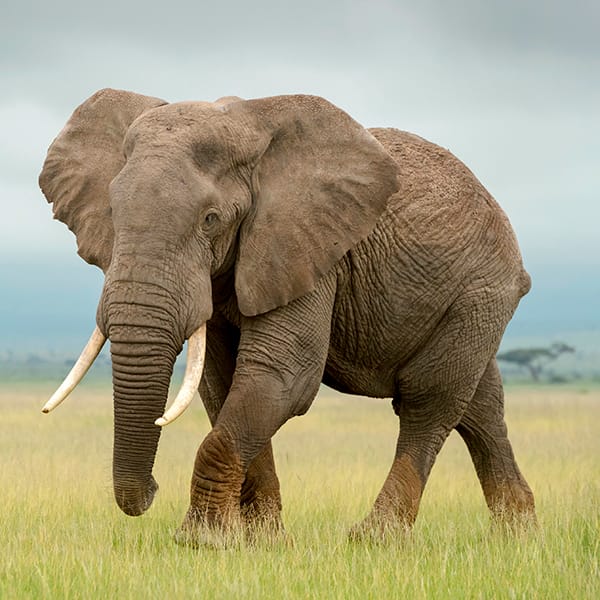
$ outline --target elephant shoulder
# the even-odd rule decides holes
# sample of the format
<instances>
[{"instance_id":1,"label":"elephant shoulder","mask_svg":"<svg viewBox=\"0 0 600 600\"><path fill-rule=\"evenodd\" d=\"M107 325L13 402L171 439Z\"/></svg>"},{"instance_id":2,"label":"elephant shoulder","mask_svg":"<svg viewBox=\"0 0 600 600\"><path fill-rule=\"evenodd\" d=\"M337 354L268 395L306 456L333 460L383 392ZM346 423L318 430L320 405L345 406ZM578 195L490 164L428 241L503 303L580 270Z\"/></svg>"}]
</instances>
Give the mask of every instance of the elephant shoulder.
<instances>
[{"instance_id":1,"label":"elephant shoulder","mask_svg":"<svg viewBox=\"0 0 600 600\"><path fill-rule=\"evenodd\" d=\"M444 207L459 214L484 206L493 213L497 212L498 208L491 196L470 169L447 149L437 145L415 134L392 128L376 128L368 130L397 162L401 187L399 195L405 199L412 196L419 198L419 204L423 206L432 203L439 208Z\"/></svg>"},{"instance_id":2,"label":"elephant shoulder","mask_svg":"<svg viewBox=\"0 0 600 600\"><path fill-rule=\"evenodd\" d=\"M393 156L398 153L406 150L407 146L414 145L430 144L425 139L412 133L394 128L370 128L369 131L386 150Z\"/></svg>"},{"instance_id":3,"label":"elephant shoulder","mask_svg":"<svg viewBox=\"0 0 600 600\"><path fill-rule=\"evenodd\" d=\"M461 176L475 177L468 168L455 156L449 150L412 133L394 128L373 128L368 130L396 161L402 167L417 166L421 168L441 170Z\"/></svg>"}]
</instances>

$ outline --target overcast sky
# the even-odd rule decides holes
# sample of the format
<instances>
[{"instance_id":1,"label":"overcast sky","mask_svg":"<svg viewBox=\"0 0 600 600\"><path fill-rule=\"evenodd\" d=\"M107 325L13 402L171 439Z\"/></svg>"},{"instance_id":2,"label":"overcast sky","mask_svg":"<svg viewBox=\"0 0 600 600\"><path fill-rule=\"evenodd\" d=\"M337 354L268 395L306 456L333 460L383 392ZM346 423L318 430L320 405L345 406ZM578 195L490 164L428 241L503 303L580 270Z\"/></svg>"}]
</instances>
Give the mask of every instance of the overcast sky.
<instances>
[{"instance_id":1,"label":"overcast sky","mask_svg":"<svg viewBox=\"0 0 600 600\"><path fill-rule=\"evenodd\" d=\"M114 86L170 100L212 100L225 95L256 97L287 93L309 93L325 96L366 126L390 126L410 130L451 150L470 167L506 210L517 232L535 286L517 321L524 327L541 320L547 324L563 312L565 326L600 328L600 3L595 0L505 0L501 2L423 0L419 2L374 0L343 2L339 0L193 2L180 0L158 3L136 1L26 0L3 7L0 29L0 267L0 348L26 340L58 338L61 328L84 339L93 326L95 306L102 282L101 272L76 257L74 238L63 224L51 221L51 212L36 184L47 148L75 107L99 88Z\"/></svg>"}]
</instances>

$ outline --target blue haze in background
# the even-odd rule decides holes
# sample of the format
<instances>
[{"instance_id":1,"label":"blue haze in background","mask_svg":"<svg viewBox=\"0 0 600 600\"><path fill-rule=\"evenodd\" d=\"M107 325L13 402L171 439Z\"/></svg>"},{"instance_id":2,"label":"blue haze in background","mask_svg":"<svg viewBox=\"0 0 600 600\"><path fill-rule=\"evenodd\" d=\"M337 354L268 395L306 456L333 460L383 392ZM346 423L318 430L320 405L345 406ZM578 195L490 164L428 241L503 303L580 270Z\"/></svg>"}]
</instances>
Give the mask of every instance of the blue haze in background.
<instances>
[{"instance_id":1,"label":"blue haze in background","mask_svg":"<svg viewBox=\"0 0 600 600\"><path fill-rule=\"evenodd\" d=\"M483 3L467 0L457 4L431 0L418 3L398 1L284 3L271 1L212 3L172 1L166 14L145 10L145 3L107 0L92 10L76 0L14 3L4 12L0 32L0 355L77 353L94 327L96 305L102 286L102 272L78 259L74 236L61 224L51 220L51 212L36 183L47 148L77 105L102 86L122 88L175 101L190 99L212 100L225 95L256 97L287 93L314 93L328 98L366 126L391 126L412 131L451 150L472 169L506 211L517 233L533 286L506 333L505 347L528 343L548 344L558 339L584 349L591 361L600 360L600 50L600 4L583 0Z\"/></svg>"}]
</instances>

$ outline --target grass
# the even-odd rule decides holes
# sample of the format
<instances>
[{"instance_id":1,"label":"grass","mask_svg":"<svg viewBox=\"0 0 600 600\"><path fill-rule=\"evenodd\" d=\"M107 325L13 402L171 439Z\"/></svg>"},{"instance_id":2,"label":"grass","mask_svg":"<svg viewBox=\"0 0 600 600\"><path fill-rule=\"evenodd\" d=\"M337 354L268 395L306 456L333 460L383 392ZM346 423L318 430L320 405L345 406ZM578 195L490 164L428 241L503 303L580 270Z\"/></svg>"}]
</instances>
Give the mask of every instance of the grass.
<instances>
[{"instance_id":1,"label":"grass","mask_svg":"<svg viewBox=\"0 0 600 600\"><path fill-rule=\"evenodd\" d=\"M388 402L326 394L318 398L307 416L289 422L274 440L284 502L284 518L291 542L216 550L177 547L170 538L187 509L187 493L195 449L209 428L199 403L163 433L155 470L161 489L152 508L144 517L133 519L120 513L111 496L112 411L109 388L84 385L53 414L44 416L38 411L53 388L51 383L1 385L0 481L1 519L0 598L353 598L600 598L600 388L513 388L507 394L507 419L518 460L536 495L540 530L513 536L490 531L488 513L468 455L459 437L453 434L440 454L426 489L415 530L410 537L383 545L353 544L346 541L347 528L366 514L390 467L398 425Z\"/></svg>"}]
</instances>

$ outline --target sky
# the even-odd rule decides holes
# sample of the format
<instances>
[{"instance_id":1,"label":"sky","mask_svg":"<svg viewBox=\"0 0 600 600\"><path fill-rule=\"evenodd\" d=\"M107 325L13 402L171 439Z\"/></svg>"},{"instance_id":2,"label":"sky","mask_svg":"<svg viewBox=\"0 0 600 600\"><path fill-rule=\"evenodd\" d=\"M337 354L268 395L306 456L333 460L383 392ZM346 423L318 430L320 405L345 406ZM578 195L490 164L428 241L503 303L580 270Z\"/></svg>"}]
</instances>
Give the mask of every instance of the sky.
<instances>
[{"instance_id":1,"label":"sky","mask_svg":"<svg viewBox=\"0 0 600 600\"><path fill-rule=\"evenodd\" d=\"M118 0L89 3L78 0L23 0L3 7L0 41L0 348L53 351L82 344L94 327L95 309L102 285L102 273L76 256L75 238L62 223L55 222L36 182L48 147L76 106L100 88L113 87L173 100L213 100L229 94L249 98L291 93L319 94L339 106L365 126L389 126L410 131L448 148L466 163L504 208L516 231L534 288L524 300L506 336L555 336L572 331L600 331L600 4L595 0L505 0L501 2L423 0L303 1L264 0L215 2L172 0L164 3Z\"/></svg>"}]
</instances>

